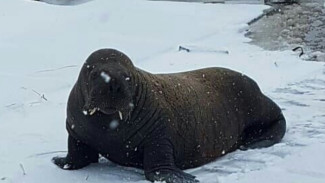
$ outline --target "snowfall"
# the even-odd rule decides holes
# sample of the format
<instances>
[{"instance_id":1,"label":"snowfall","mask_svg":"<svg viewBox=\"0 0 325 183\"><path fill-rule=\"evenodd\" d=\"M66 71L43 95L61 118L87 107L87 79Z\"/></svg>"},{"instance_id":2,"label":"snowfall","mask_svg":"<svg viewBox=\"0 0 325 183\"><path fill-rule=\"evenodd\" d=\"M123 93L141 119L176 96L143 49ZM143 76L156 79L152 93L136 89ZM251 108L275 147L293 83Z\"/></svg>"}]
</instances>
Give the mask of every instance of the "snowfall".
<instances>
[{"instance_id":1,"label":"snowfall","mask_svg":"<svg viewBox=\"0 0 325 183\"><path fill-rule=\"evenodd\" d=\"M67 149L67 133L65 129L66 105L68 95L78 76L81 66L90 53L101 48L115 48L127 54L137 67L155 73L167 73L184 71L213 66L230 68L242 72L256 80L263 92L281 106L287 120L288 127L286 135L281 143L268 148L244 151L236 151L220 158L213 162L198 168L186 170L203 183L250 183L254 182L273 183L325 183L325 62L310 62L301 60L296 53L289 51L267 51L248 43L250 39L243 36L249 28L247 22L259 16L268 6L262 5L228 4L210 4L137 0L120 0L116 1L100 0L78 2L74 0L72 4L67 6L50 4L28 0L0 0L0 7L0 147L0 183L88 183L125 183L129 182L146 183L143 171L138 169L120 166L103 159L100 164L93 164L80 170L72 171L65 171L58 168L50 161L53 156L65 156ZM179 46L191 49L190 53L179 49Z\"/></svg>"}]
</instances>

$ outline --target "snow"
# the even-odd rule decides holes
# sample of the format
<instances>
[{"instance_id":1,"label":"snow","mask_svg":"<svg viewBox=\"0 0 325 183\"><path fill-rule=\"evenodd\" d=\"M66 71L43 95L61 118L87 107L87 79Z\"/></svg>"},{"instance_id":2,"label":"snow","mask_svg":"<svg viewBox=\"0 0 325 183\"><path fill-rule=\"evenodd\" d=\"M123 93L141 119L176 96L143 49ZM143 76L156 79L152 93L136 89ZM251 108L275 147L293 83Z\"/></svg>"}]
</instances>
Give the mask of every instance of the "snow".
<instances>
[{"instance_id":1,"label":"snow","mask_svg":"<svg viewBox=\"0 0 325 183\"><path fill-rule=\"evenodd\" d=\"M105 83L109 83L111 79L111 78L107 73L103 72L101 72L101 77L104 79Z\"/></svg>"},{"instance_id":2,"label":"snow","mask_svg":"<svg viewBox=\"0 0 325 183\"><path fill-rule=\"evenodd\" d=\"M82 111L85 116L89 115L88 114L88 111L84 110Z\"/></svg>"},{"instance_id":3,"label":"snow","mask_svg":"<svg viewBox=\"0 0 325 183\"><path fill-rule=\"evenodd\" d=\"M82 65L91 52L100 48L115 48L124 52L133 60L135 65L145 70L155 73L176 72L212 66L226 67L242 72L257 81L264 93L276 101L283 109L288 122L288 131L282 142L272 147L258 150L238 151L228 154L214 162L195 169L187 170L204 183L229 182L235 183L263 181L265 183L277 182L282 183L294 182L323 183L325 179L325 164L321 163L324 159L325 147L325 63L301 61L298 54L290 51L267 51L253 45L247 44L251 39L243 37L249 21L260 15L267 6L259 5L204 4L177 2L156 2L141 0L128 0L110 1L104 0L86 1L74 6L59 6L27 0L1 0L0 5L0 20L1 24L0 35L0 86L1 90L0 103L0 182L8 183L79 182L102 182L121 183L132 182L145 183L143 171L135 168L123 167L102 159L100 164L94 164L78 171L64 171L56 167L51 161L52 156L64 156L66 152L67 133L65 129L65 112L68 95L76 80ZM178 51L179 46L189 47L193 52Z\"/></svg>"},{"instance_id":4,"label":"snow","mask_svg":"<svg viewBox=\"0 0 325 183\"><path fill-rule=\"evenodd\" d=\"M119 124L118 121L114 120L115 121L111 121L110 124L110 129L112 129L112 130L117 128Z\"/></svg>"}]
</instances>

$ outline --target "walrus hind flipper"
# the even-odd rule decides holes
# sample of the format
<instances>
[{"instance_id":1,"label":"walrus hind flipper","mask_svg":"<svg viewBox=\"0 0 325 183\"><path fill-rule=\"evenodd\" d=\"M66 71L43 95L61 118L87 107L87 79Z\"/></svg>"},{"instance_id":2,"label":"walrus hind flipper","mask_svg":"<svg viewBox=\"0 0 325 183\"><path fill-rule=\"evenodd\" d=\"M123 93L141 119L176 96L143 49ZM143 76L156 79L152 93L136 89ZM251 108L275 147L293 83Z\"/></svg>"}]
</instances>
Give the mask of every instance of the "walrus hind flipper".
<instances>
[{"instance_id":1,"label":"walrus hind flipper","mask_svg":"<svg viewBox=\"0 0 325 183\"><path fill-rule=\"evenodd\" d=\"M269 147L279 142L280 142L284 135L286 130L286 123L285 119L282 114L281 117L277 120L271 123L270 124L269 126L265 127L258 126L258 127L254 126L249 128L245 130L245 132L242 145L238 148L242 150L261 148Z\"/></svg>"},{"instance_id":2,"label":"walrus hind flipper","mask_svg":"<svg viewBox=\"0 0 325 183\"><path fill-rule=\"evenodd\" d=\"M66 157L54 157L51 161L59 167L65 170L74 170L82 168L90 164L90 163L94 163L98 162L99 154L85 144L75 139L69 135L68 140L68 153Z\"/></svg>"},{"instance_id":3,"label":"walrus hind flipper","mask_svg":"<svg viewBox=\"0 0 325 183\"><path fill-rule=\"evenodd\" d=\"M196 178L195 180L195 176L188 174L182 171L183 170L175 169L172 170L168 168L166 169L161 169L149 172L146 173L146 178L151 181L153 182L156 181L164 181L167 183L199 183L199 182Z\"/></svg>"}]
</instances>

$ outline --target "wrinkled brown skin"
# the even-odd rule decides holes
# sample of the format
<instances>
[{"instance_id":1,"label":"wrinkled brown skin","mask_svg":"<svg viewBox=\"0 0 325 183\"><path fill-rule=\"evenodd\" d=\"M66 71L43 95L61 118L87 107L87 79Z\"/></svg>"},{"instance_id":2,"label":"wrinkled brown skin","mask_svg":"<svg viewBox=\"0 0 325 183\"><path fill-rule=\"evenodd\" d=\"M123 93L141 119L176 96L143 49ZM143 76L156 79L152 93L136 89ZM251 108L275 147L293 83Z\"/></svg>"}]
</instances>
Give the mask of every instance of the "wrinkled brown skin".
<instances>
[{"instance_id":1,"label":"wrinkled brown skin","mask_svg":"<svg viewBox=\"0 0 325 183\"><path fill-rule=\"evenodd\" d=\"M93 53L87 60L81 71L79 78L71 92L68 103L67 116L67 128L69 133L68 154L65 158L54 158L54 163L61 167L68 164L68 169L77 169L98 161L99 154L120 165L144 168L147 180L164 180L168 182L196 182L193 176L183 173L180 169L197 167L210 162L223 155L239 148L243 149L252 148L268 147L280 141L284 135L286 128L285 120L279 107L261 92L256 83L248 77L240 73L224 68L209 68L186 72L170 74L152 74L134 67L129 58L121 52L111 49L103 49ZM110 106L117 106L123 103L118 109L122 112L124 119L120 120L117 129L111 129L108 124L115 119L119 119L118 111L108 115L98 111L93 116L85 115L81 111L97 96L90 96L89 75L89 66L100 69L111 62L115 63L106 70L113 77L122 77L118 71L123 70L130 78L129 83L123 85L122 90L127 92L126 97L111 102ZM126 107L131 102L135 107ZM156 172L160 172L162 176L157 176ZM95 101L90 105L96 105Z\"/></svg>"}]
</instances>

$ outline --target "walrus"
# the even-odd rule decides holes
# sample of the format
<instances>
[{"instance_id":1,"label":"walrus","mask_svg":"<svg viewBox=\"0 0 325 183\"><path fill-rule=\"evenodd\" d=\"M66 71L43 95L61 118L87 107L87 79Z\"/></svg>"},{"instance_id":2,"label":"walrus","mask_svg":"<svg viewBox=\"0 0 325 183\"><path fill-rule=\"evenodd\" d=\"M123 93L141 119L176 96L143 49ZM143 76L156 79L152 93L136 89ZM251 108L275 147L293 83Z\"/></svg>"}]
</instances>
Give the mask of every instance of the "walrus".
<instances>
[{"instance_id":1,"label":"walrus","mask_svg":"<svg viewBox=\"0 0 325 183\"><path fill-rule=\"evenodd\" d=\"M208 68L185 72L166 74L152 74L134 66L130 59L122 52L112 49L101 49L91 54L83 65L78 78L69 96L67 108L66 128L68 132L68 152L66 157L54 157L53 162L61 168L67 170L79 169L98 161L100 155L120 165L140 168L144 169L145 178L150 181L164 181L168 183L189 183L200 182L193 176L182 171L185 169L197 167L213 161L227 153L239 149L246 149L268 147L280 141L284 136L286 129L286 122L279 106L262 93L255 81L243 74L224 68Z\"/></svg>"}]
</instances>

